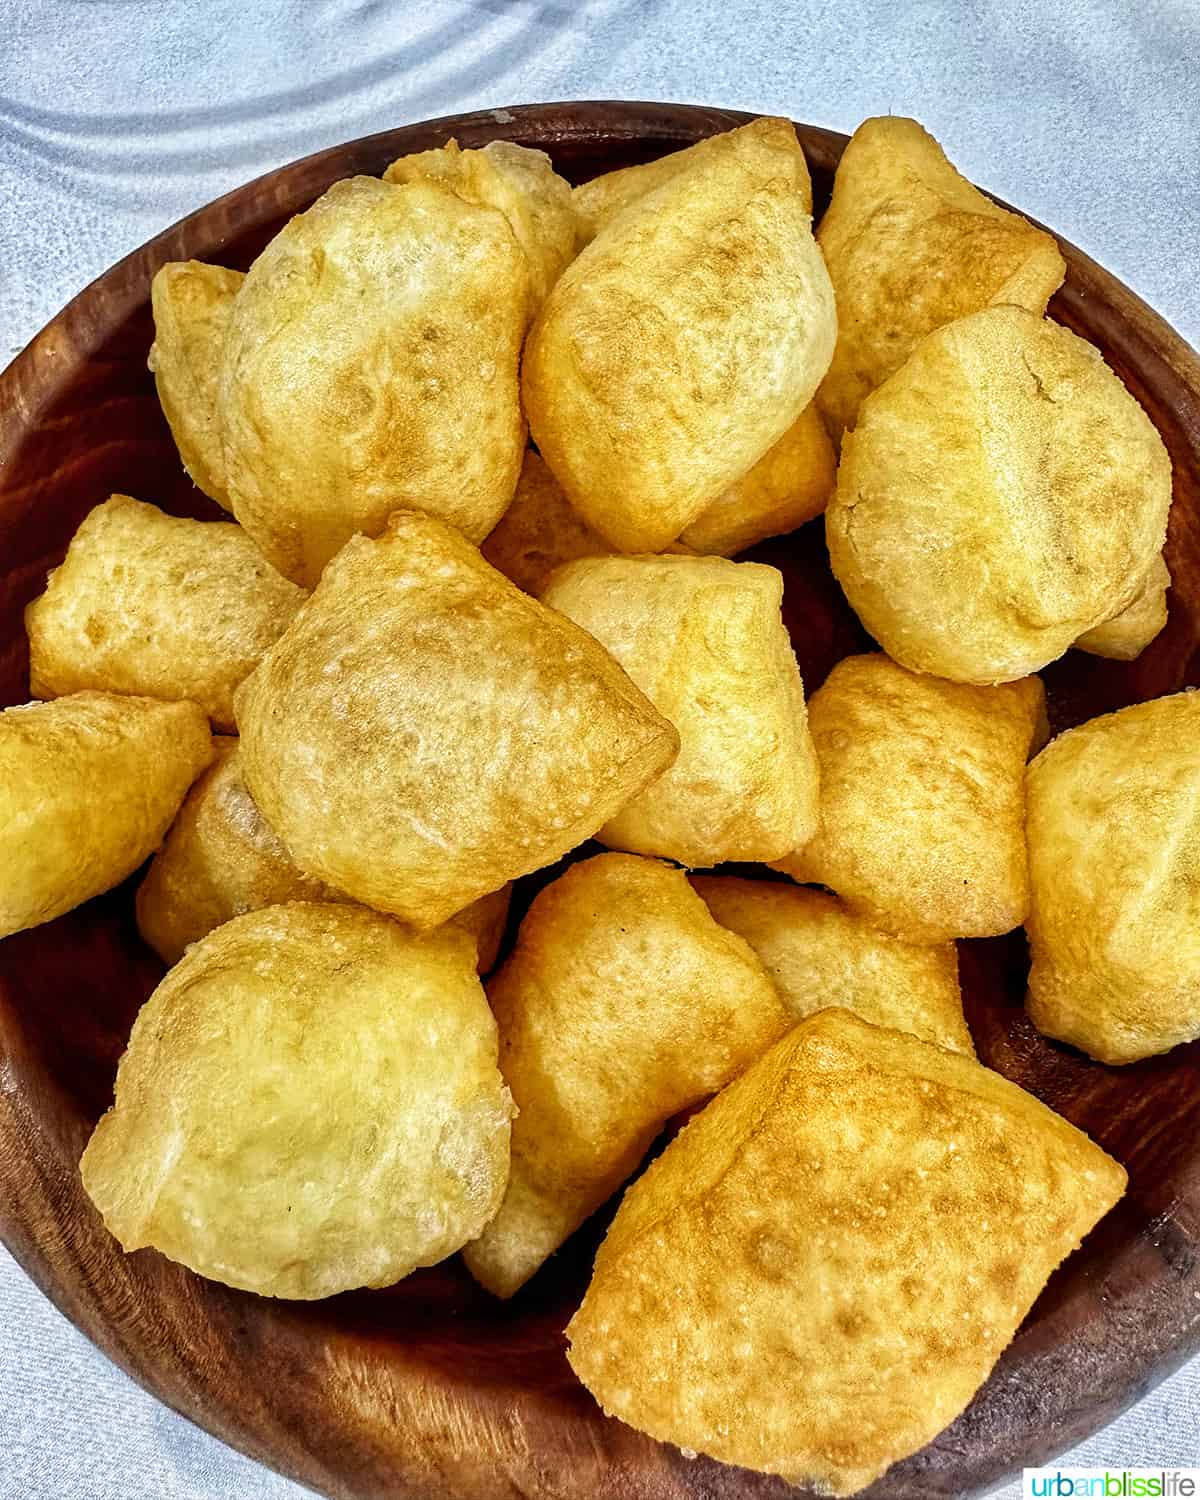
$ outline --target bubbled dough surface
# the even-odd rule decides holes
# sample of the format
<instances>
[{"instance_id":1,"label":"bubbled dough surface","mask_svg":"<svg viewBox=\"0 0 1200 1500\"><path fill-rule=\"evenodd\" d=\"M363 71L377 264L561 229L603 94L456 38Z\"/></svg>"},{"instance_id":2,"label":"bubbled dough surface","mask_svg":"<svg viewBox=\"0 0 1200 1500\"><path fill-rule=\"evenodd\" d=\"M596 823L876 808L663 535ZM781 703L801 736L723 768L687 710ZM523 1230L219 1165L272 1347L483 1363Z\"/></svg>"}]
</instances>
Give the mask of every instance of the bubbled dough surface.
<instances>
[{"instance_id":1,"label":"bubbled dough surface","mask_svg":"<svg viewBox=\"0 0 1200 1500\"><path fill-rule=\"evenodd\" d=\"M675 756L679 739L607 653L586 632L517 590L452 529L429 517L403 511L378 541L356 538L331 563L315 593L237 696L242 772L252 795L303 871L421 928L433 927L509 880L550 863L591 835Z\"/></svg>"},{"instance_id":2,"label":"bubbled dough surface","mask_svg":"<svg viewBox=\"0 0 1200 1500\"><path fill-rule=\"evenodd\" d=\"M1035 758L1028 770L1029 848L1031 879L1029 1013L1036 1027L1108 1063L1128 1063L1200 1036L1200 696L1194 690L1139 704L1090 721L1060 736Z\"/></svg>"},{"instance_id":3,"label":"bubbled dough surface","mask_svg":"<svg viewBox=\"0 0 1200 1500\"><path fill-rule=\"evenodd\" d=\"M627 552L659 552L770 448L799 417L829 364L835 333L833 296L802 192L808 168L788 122L766 120L718 137L711 151L629 206L568 266L541 311L526 345L522 375L525 409L539 450L582 517L616 549Z\"/></svg>"},{"instance_id":4,"label":"bubbled dough surface","mask_svg":"<svg viewBox=\"0 0 1200 1500\"><path fill-rule=\"evenodd\" d=\"M487 992L501 1032L501 1067L519 1111L513 1130L511 1178L501 1211L464 1256L473 1274L498 1295L509 1296L635 1169L667 1118L723 1086L786 1030L788 1015L749 945L714 921L681 872L655 861L608 853L577 864L539 894L522 924L516 949L490 982Z\"/></svg>"},{"instance_id":5,"label":"bubbled dough surface","mask_svg":"<svg viewBox=\"0 0 1200 1500\"><path fill-rule=\"evenodd\" d=\"M513 496L525 438L517 387L518 361L528 313L529 273L525 257L503 216L425 180L401 186L361 176L334 184L307 213L295 216L258 257L237 296L227 338L220 393L228 487L234 511L271 562L284 574L310 587L342 544L357 531L377 535L392 510L412 506L440 516L475 541L485 537Z\"/></svg>"},{"instance_id":6,"label":"bubbled dough surface","mask_svg":"<svg viewBox=\"0 0 1200 1500\"><path fill-rule=\"evenodd\" d=\"M539 309L555 282L576 251L577 218L569 184L555 173L548 154L506 141L494 141L479 150L461 150L452 138L445 147L398 158L383 174L385 181L399 184L425 180L441 183L469 202L496 209L503 214L527 259L531 280L530 317Z\"/></svg>"},{"instance_id":7,"label":"bubbled dough surface","mask_svg":"<svg viewBox=\"0 0 1200 1500\"><path fill-rule=\"evenodd\" d=\"M347 906L290 904L240 916L199 942L165 978L138 1016L118 1072L115 1105L101 1120L80 1164L85 1185L110 1230L128 1251L149 1245L207 1277L262 1294L309 1299L359 1286L389 1286L416 1267L440 1261L477 1233L497 1207L507 1173L510 1100L496 1067L496 1029L474 970L474 949L466 934L446 932L419 938L378 914Z\"/></svg>"},{"instance_id":8,"label":"bubbled dough surface","mask_svg":"<svg viewBox=\"0 0 1200 1500\"><path fill-rule=\"evenodd\" d=\"M243 528L228 522L205 522L165 515L158 507L116 494L89 514L73 537L64 562L49 575L47 590L26 608L32 694L47 698L87 689L197 702L218 728L233 728L233 691L282 632L305 598L305 592L272 569Z\"/></svg>"},{"instance_id":9,"label":"bubbled dough surface","mask_svg":"<svg viewBox=\"0 0 1200 1500\"><path fill-rule=\"evenodd\" d=\"M910 673L879 653L840 661L809 705L809 721L820 771L820 814L816 837L776 866L800 881L826 884L854 910L887 931L920 943L1004 933L1023 922L1028 903L1025 838L1024 766L1044 716L1044 691L1038 678L992 688L973 687Z\"/></svg>"},{"instance_id":10,"label":"bubbled dough surface","mask_svg":"<svg viewBox=\"0 0 1200 1500\"><path fill-rule=\"evenodd\" d=\"M598 839L612 847L672 858L688 866L708 866L727 860L764 860L782 857L812 835L817 817L817 766L807 722L802 683L781 616L782 578L775 568L714 558L664 557L606 558L576 560L551 577L542 601L570 617L599 640L680 734L681 749L675 762L599 830Z\"/></svg>"},{"instance_id":11,"label":"bubbled dough surface","mask_svg":"<svg viewBox=\"0 0 1200 1500\"><path fill-rule=\"evenodd\" d=\"M160 268L150 284L155 336L149 358L159 398L185 469L197 487L226 509L230 509L225 480L225 465L217 402L224 343L235 296L245 278L242 273L195 261L167 263Z\"/></svg>"},{"instance_id":12,"label":"bubbled dough surface","mask_svg":"<svg viewBox=\"0 0 1200 1500\"><path fill-rule=\"evenodd\" d=\"M816 235L836 292L839 335L830 368L818 391L818 401L834 434L853 426L861 401L901 365L926 333L997 302L1016 305L1040 315L1065 276L1065 264L1052 236L993 203L956 171L934 138L914 120L891 116L869 119L857 128L838 165L831 201Z\"/></svg>"},{"instance_id":13,"label":"bubbled dough surface","mask_svg":"<svg viewBox=\"0 0 1200 1500\"><path fill-rule=\"evenodd\" d=\"M1124 1192L1125 1172L1082 1134L1031 1096L973 1061L830 1009L801 1023L689 1124L628 1191L597 1257L593 1281L567 1331L571 1366L606 1411L661 1440L836 1494L850 1494L923 1445L962 1411L1010 1339L1052 1271Z\"/></svg>"},{"instance_id":14,"label":"bubbled dough surface","mask_svg":"<svg viewBox=\"0 0 1200 1500\"><path fill-rule=\"evenodd\" d=\"M691 882L718 922L744 938L754 949L794 1020L834 1005L848 1010L872 1024L910 1033L924 1041L973 1057L975 1049L964 1018L954 943L915 944L888 935L856 915L829 893L777 882L721 876L695 876Z\"/></svg>"},{"instance_id":15,"label":"bubbled dough surface","mask_svg":"<svg viewBox=\"0 0 1200 1500\"><path fill-rule=\"evenodd\" d=\"M5 852L0 867L0 937L46 922L120 883L159 845L191 782L212 758L211 740L205 715L195 705L83 691L51 702L11 707L0 713L0 824L5 830Z\"/></svg>"},{"instance_id":16,"label":"bubbled dough surface","mask_svg":"<svg viewBox=\"0 0 1200 1500\"><path fill-rule=\"evenodd\" d=\"M982 683L1011 680L1039 669L1062 654L1080 635L1123 611L1139 593L1163 544L1171 495L1171 463L1155 427L1094 348L1065 329L1014 307L995 307L929 334L904 365L863 404L855 431L844 440L835 496L827 512L827 538L834 572L865 627L895 659L912 668L957 680Z\"/></svg>"}]
</instances>

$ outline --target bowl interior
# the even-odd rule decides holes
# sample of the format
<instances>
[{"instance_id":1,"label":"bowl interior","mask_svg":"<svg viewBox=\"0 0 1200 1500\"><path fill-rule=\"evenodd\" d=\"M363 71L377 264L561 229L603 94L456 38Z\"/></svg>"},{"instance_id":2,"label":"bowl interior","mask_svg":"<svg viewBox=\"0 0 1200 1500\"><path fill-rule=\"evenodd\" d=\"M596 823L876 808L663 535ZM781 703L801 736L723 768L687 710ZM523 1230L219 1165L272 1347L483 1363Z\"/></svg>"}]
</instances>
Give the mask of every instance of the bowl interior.
<instances>
[{"instance_id":1,"label":"bowl interior","mask_svg":"<svg viewBox=\"0 0 1200 1500\"><path fill-rule=\"evenodd\" d=\"M75 1164L95 1120L110 1101L113 1073L134 1015L163 972L132 924L132 882L56 922L0 942L0 1232L33 1277L104 1350L167 1401L239 1447L331 1494L453 1496L511 1493L565 1496L791 1494L782 1482L682 1456L604 1418L566 1366L562 1328L581 1297L606 1214L598 1215L507 1305L484 1294L455 1259L382 1292L349 1294L312 1306L274 1303L202 1281L150 1251L123 1256L82 1193ZM1046 1100L1123 1161L1131 1175L1129 1195L1053 1279L985 1388L949 1432L879 1482L879 1494L961 1493L1052 1453L1106 1421L1200 1342L1200 1043L1123 1070L1106 1069L1038 1036L1024 1017L1025 942L1021 935L958 945L968 1016L981 1059ZM731 112L679 106L594 103L499 110L393 131L307 158L204 208L114 268L69 305L0 379L0 704L28 698L27 653L21 615L89 508L119 490L182 514L214 518L222 513L189 484L158 406L145 359L152 339L148 279L162 261L198 257L244 270L271 234L336 178L381 171L395 156L457 139L466 147L501 137L545 148L572 181L661 154L746 119ZM1050 312L1099 346L1157 423L1175 459L1176 495L1167 554L1174 581L1169 626L1136 663L1120 664L1071 652L1045 672L1054 729L1200 681L1200 412L1196 358L1147 308L1073 248L1063 246L1071 270ZM747 554L781 568L786 582L784 613L810 694L842 655L871 646L829 572L820 520ZM843 138L800 126L821 210ZM522 882L517 912L550 872Z\"/></svg>"}]
</instances>

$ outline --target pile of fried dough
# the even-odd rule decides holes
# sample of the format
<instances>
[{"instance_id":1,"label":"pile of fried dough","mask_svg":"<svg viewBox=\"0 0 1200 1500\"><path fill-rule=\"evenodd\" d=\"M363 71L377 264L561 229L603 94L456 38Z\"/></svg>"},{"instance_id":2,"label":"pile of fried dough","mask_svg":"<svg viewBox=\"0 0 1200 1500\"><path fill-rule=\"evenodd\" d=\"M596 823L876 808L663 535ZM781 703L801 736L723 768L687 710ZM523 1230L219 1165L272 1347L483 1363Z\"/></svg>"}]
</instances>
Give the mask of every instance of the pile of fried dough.
<instances>
[{"instance_id":1,"label":"pile of fried dough","mask_svg":"<svg viewBox=\"0 0 1200 1500\"><path fill-rule=\"evenodd\" d=\"M1052 1272L1122 1195L1126 1172L1071 1124L976 1059L959 989L955 939L1028 931L1032 1022L1105 1064L1131 1063L1200 1035L1200 698L1181 692L1048 736L1041 669L1071 648L1131 660L1165 625L1171 464L1155 427L1095 349L1043 315L1065 269L1053 237L979 194L915 121L866 121L849 143L815 236L809 173L791 124L769 118L571 189L543 153L506 142L431 150L336 185L280 231L245 274L195 262L163 265L154 279L151 368L187 473L233 519L185 520L121 494L90 511L27 618L32 702L0 714L0 933L48 922L150 863L136 895L139 930L170 968L134 1024L114 1095L81 1160L85 1188L113 1234L237 1288L294 1299L386 1285L459 1251L482 1286L507 1299L611 1196L624 1192L569 1333L571 1366L608 1413L682 1448L849 1495L938 1434L977 1391ZM782 618L779 571L731 556L822 514L834 575L881 651L842 659L808 703ZM498 970L512 884L593 839L604 847L542 879ZM693 873L732 861L773 867L776 877ZM681 1111L693 1116L643 1172L649 1147Z\"/></svg>"}]
</instances>

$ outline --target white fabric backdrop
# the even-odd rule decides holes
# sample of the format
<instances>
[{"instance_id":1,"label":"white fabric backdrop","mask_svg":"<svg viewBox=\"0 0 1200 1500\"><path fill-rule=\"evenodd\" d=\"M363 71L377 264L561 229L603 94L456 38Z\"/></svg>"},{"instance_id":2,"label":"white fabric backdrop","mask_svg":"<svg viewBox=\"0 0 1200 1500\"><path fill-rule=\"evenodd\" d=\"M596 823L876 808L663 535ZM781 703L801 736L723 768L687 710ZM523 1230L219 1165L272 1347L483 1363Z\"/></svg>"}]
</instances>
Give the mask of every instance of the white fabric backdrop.
<instances>
[{"instance_id":1,"label":"white fabric backdrop","mask_svg":"<svg viewBox=\"0 0 1200 1500\"><path fill-rule=\"evenodd\" d=\"M10 358L69 297L120 256L186 212L267 169L328 144L423 117L517 102L578 98L676 99L775 112L848 131L868 113L911 113L929 125L967 175L1057 228L1132 285L1194 342L1200 342L1200 301L1194 264L1200 239L1200 9L1193 0L974 0L772 0L560 0L448 0L428 4L366 0L81 0L74 3L0 0L0 364ZM67 1324L0 1250L0 1498L21 1500L281 1500L305 1493L199 1432L134 1386ZM1071 1456L1074 1463L1200 1466L1200 1362L1195 1362Z\"/></svg>"}]
</instances>

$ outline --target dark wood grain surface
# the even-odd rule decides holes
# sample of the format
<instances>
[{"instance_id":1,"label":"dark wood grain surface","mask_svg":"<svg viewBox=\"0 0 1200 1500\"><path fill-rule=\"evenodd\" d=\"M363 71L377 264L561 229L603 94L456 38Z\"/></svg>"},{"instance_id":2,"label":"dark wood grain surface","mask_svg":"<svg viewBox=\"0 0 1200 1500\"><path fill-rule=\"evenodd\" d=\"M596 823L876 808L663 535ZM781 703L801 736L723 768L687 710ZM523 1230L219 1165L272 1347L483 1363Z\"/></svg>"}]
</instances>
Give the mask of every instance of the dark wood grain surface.
<instances>
[{"instance_id":1,"label":"dark wood grain surface","mask_svg":"<svg viewBox=\"0 0 1200 1500\"><path fill-rule=\"evenodd\" d=\"M102 1349L159 1397L237 1447L333 1496L471 1500L501 1495L563 1500L725 1500L798 1494L780 1481L680 1455L603 1416L566 1366L562 1329L582 1294L601 1225L587 1225L510 1304L498 1304L477 1288L456 1260L413 1276L390 1291L347 1295L313 1306L275 1303L206 1283L149 1250L126 1257L107 1235L81 1189L75 1164L92 1125L109 1100L115 1066L136 1009L162 972L134 931L129 885L49 925L0 942L0 1234L37 1283ZM939 1440L886 1475L871 1493L907 1500L976 1490L1093 1432L1200 1346L1200 1044L1124 1070L1107 1069L1036 1035L1020 1008L1027 960L1022 935L959 945L968 1013L981 1058L1058 1108L1128 1166L1129 1196L1054 1278L976 1401ZM671 105L590 103L522 107L405 127L315 155L240 189L184 220L108 272L68 305L0 378L0 704L27 698L27 661L21 615L87 510L117 489L183 514L216 515L183 474L144 365L151 338L148 280L163 261L193 257L244 269L271 234L336 178L381 171L394 156L439 145L453 132L465 147L502 137L545 148L572 180L652 157L743 121L735 112ZM1175 461L1175 498L1167 557L1174 577L1169 628L1135 664L1070 654L1047 671L1055 728L1200 680L1200 361L1154 313L1098 266L1064 243L1069 272L1051 314L1097 344L1156 422ZM786 573L785 613L810 692L838 658L865 641L829 574L819 522L754 550ZM828 131L800 127L821 206L844 139Z\"/></svg>"}]
</instances>

